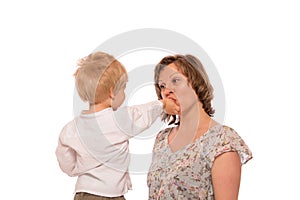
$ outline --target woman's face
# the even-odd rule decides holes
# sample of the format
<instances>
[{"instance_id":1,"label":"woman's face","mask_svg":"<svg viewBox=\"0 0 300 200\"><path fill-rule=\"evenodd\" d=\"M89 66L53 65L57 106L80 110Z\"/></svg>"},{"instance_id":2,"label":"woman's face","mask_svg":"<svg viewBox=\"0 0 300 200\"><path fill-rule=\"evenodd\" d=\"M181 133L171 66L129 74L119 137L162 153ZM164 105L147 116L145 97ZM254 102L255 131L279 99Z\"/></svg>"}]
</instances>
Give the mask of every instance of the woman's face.
<instances>
[{"instance_id":1,"label":"woman's face","mask_svg":"<svg viewBox=\"0 0 300 200\"><path fill-rule=\"evenodd\" d=\"M189 110L191 107L197 103L199 103L198 98L194 90L191 85L191 84L188 83L187 77L186 77L180 72L175 64L171 63L164 68L160 71L158 84L160 88L161 92L161 95L163 99L167 98L172 100L180 106L181 112L182 113Z\"/></svg>"}]
</instances>

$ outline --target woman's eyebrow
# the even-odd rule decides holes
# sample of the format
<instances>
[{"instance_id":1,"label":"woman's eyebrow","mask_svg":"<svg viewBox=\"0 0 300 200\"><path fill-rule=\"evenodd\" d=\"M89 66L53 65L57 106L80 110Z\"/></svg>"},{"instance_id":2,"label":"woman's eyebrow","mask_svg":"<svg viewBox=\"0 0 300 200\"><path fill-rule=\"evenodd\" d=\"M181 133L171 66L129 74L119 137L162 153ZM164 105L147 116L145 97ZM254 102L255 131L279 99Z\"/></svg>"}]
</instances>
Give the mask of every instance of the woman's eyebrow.
<instances>
[{"instance_id":1,"label":"woman's eyebrow","mask_svg":"<svg viewBox=\"0 0 300 200\"><path fill-rule=\"evenodd\" d=\"M176 72L172 73L169 77L170 79L173 75L180 74L179 72Z\"/></svg>"},{"instance_id":2,"label":"woman's eyebrow","mask_svg":"<svg viewBox=\"0 0 300 200\"><path fill-rule=\"evenodd\" d=\"M170 78L175 75L177 74L181 75L181 73L179 72L175 72L171 74L168 78ZM160 79L159 81L158 79L158 82L162 82L164 81Z\"/></svg>"},{"instance_id":3,"label":"woman's eyebrow","mask_svg":"<svg viewBox=\"0 0 300 200\"><path fill-rule=\"evenodd\" d=\"M169 78L170 78L175 75L177 74L181 74L179 72L176 72L172 73L170 76L169 74ZM163 80L158 80L158 82L163 82Z\"/></svg>"}]
</instances>

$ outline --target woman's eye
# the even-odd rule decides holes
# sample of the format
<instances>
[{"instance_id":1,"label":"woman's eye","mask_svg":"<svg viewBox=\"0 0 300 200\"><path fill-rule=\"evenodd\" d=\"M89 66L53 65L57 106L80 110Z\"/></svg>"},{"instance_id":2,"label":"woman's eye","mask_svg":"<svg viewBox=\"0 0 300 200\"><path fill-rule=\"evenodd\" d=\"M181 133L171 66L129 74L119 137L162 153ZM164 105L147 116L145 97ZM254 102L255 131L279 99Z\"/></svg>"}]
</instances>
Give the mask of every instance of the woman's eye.
<instances>
[{"instance_id":1,"label":"woman's eye","mask_svg":"<svg viewBox=\"0 0 300 200\"><path fill-rule=\"evenodd\" d=\"M172 83L176 84L177 83L181 80L178 78L174 78L173 80L172 78Z\"/></svg>"},{"instance_id":2,"label":"woman's eye","mask_svg":"<svg viewBox=\"0 0 300 200\"><path fill-rule=\"evenodd\" d=\"M165 89L165 85L159 85L160 90L161 89Z\"/></svg>"}]
</instances>

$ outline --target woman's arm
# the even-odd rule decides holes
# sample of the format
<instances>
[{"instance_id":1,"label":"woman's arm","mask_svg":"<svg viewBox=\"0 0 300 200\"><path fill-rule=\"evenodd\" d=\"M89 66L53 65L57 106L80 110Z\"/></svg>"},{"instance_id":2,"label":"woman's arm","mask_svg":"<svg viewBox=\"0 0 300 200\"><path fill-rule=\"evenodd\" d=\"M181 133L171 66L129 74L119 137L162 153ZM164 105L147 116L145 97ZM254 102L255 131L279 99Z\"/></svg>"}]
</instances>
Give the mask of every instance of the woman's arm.
<instances>
[{"instance_id":1,"label":"woman's arm","mask_svg":"<svg viewBox=\"0 0 300 200\"><path fill-rule=\"evenodd\" d=\"M241 163L240 158L237 152L227 152L222 154L216 158L212 167L212 180L215 199L216 200L236 200L238 199L238 195L240 183L241 175Z\"/></svg>"}]
</instances>

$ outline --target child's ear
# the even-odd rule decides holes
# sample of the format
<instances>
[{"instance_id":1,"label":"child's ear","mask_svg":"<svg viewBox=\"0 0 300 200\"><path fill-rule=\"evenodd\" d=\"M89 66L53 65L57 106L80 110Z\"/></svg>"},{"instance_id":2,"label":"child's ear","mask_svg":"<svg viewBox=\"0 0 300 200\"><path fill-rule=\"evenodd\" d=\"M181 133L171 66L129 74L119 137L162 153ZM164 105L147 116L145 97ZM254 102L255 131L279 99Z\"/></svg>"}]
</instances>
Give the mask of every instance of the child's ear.
<instances>
[{"instance_id":1,"label":"child's ear","mask_svg":"<svg viewBox=\"0 0 300 200\"><path fill-rule=\"evenodd\" d=\"M113 88L111 87L110 89L109 98L113 100L114 100L114 96L115 97Z\"/></svg>"}]
</instances>

